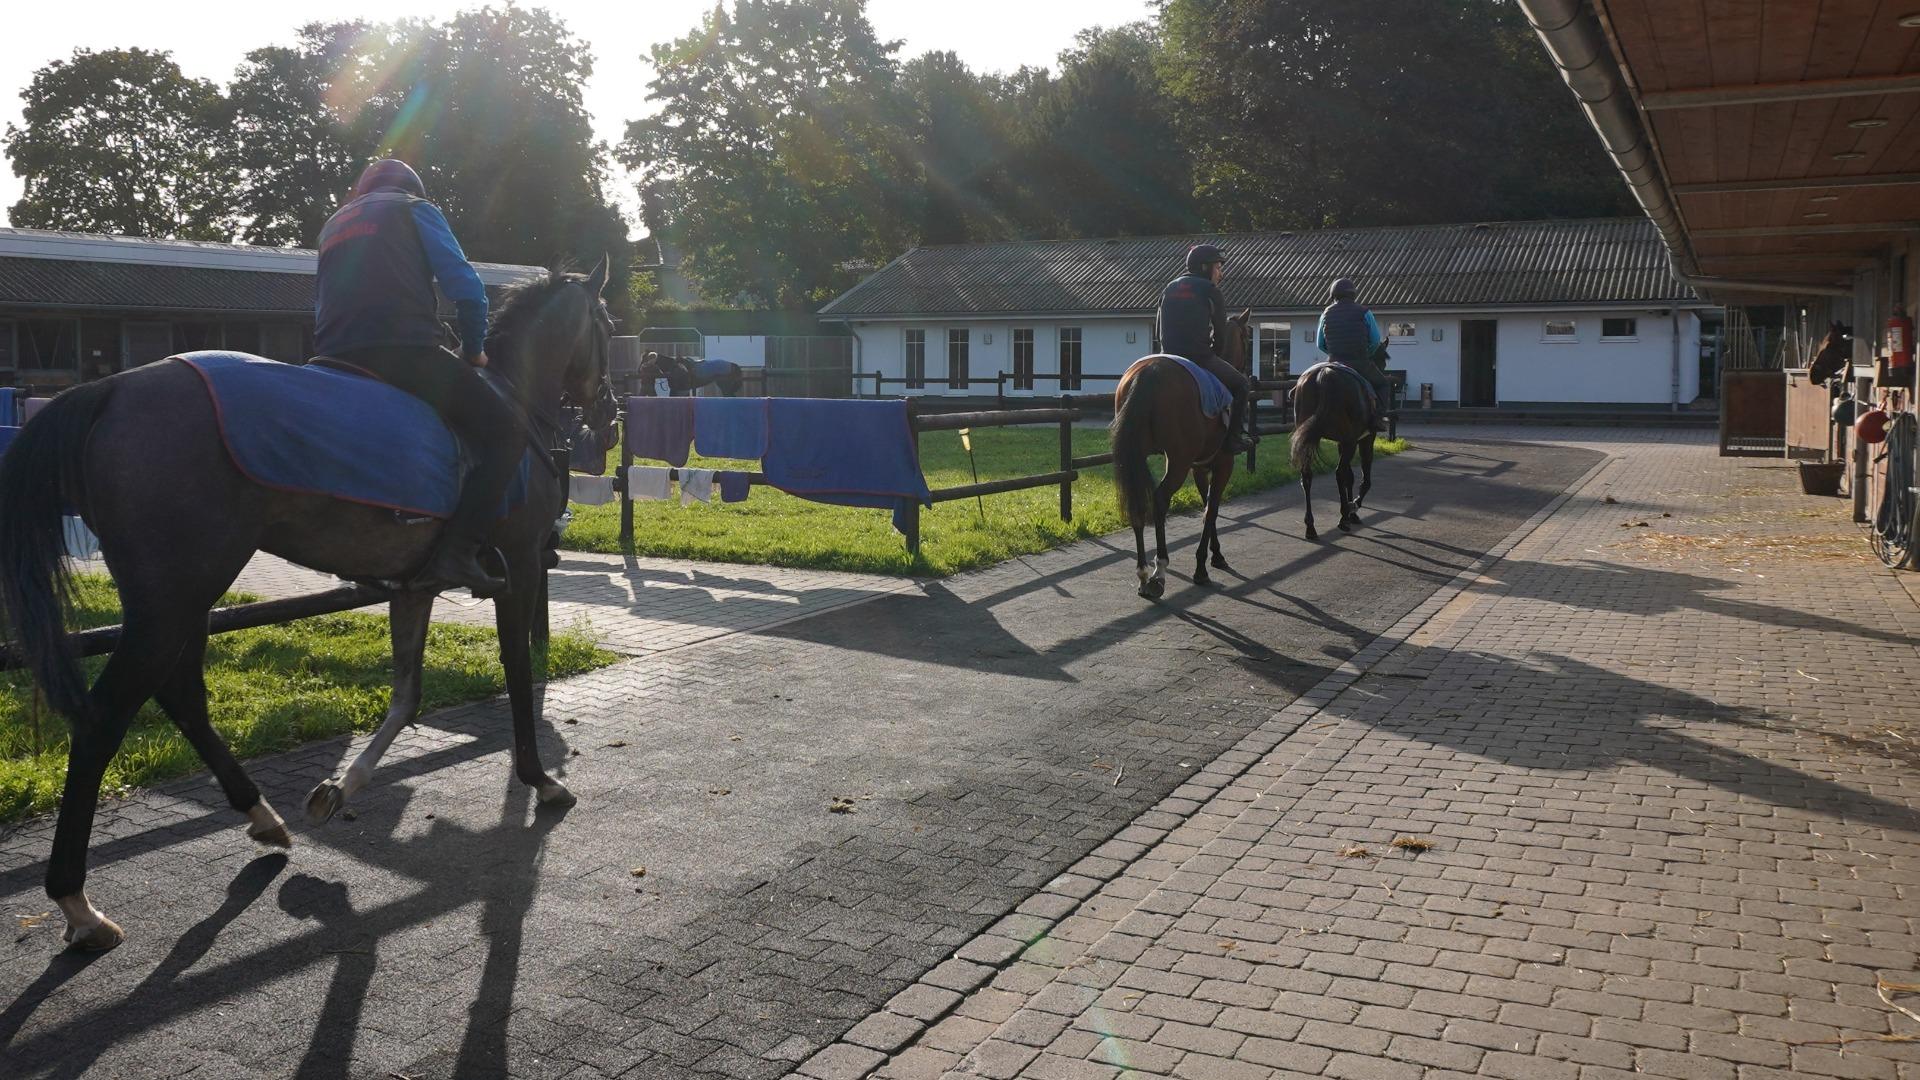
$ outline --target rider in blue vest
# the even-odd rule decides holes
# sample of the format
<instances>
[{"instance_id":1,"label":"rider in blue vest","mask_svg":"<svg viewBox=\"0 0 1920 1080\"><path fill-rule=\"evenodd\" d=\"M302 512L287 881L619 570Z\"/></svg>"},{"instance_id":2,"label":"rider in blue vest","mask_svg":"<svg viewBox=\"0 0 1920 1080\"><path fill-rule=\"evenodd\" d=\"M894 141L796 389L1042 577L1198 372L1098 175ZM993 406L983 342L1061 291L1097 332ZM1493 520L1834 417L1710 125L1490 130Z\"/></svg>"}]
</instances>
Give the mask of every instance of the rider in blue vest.
<instances>
[{"instance_id":1,"label":"rider in blue vest","mask_svg":"<svg viewBox=\"0 0 1920 1080\"><path fill-rule=\"evenodd\" d=\"M1225 446L1229 454L1244 453L1250 445L1251 433L1245 432L1249 379L1220 356L1229 332L1225 304L1219 286L1224 273L1224 253L1212 244L1199 244L1188 249L1185 272L1164 287L1157 315L1161 351L1193 361L1216 376L1233 396Z\"/></svg>"},{"instance_id":2,"label":"rider in blue vest","mask_svg":"<svg viewBox=\"0 0 1920 1080\"><path fill-rule=\"evenodd\" d=\"M319 237L315 348L320 355L362 369L432 405L465 446L472 463L455 508L430 559L409 584L422 589L470 588L476 597L496 596L507 584L487 571L478 560L480 542L492 523L527 443L518 413L483 379L488 302L483 284L465 256L440 210L425 199L424 186L414 170L400 160L384 159L369 166L356 183L350 200L328 219ZM434 282L454 304L462 352L457 356L438 345L441 331Z\"/></svg>"},{"instance_id":3,"label":"rider in blue vest","mask_svg":"<svg viewBox=\"0 0 1920 1080\"><path fill-rule=\"evenodd\" d=\"M1372 312L1356 302L1357 286L1353 280L1343 277L1333 282L1329 289L1332 302L1322 313L1316 335L1316 346L1331 358L1354 369L1374 388L1377 404L1373 419L1376 430L1380 430L1385 412L1391 405L1391 389L1389 380L1371 358L1383 341L1383 336Z\"/></svg>"}]
</instances>

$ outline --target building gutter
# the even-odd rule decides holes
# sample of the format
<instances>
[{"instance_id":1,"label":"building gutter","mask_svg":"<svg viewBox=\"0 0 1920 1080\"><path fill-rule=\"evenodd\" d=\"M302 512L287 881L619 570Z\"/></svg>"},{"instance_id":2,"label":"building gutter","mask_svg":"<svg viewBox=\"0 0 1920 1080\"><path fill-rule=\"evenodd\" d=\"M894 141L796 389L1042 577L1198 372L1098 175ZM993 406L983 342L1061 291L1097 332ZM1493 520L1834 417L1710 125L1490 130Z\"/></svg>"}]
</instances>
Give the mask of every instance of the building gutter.
<instances>
[{"instance_id":1,"label":"building gutter","mask_svg":"<svg viewBox=\"0 0 1920 1080\"><path fill-rule=\"evenodd\" d=\"M1685 278L1698 274L1698 268L1686 236L1684 222L1656 158L1652 142L1608 44L1590 0L1516 0L1582 106L1640 206L1659 231L1677 274Z\"/></svg>"},{"instance_id":2,"label":"building gutter","mask_svg":"<svg viewBox=\"0 0 1920 1080\"><path fill-rule=\"evenodd\" d=\"M1730 292L1750 292L1770 294L1852 297L1855 291L1850 287L1825 284L1766 281L1752 281L1710 277L1680 275L1680 281L1704 293L1711 291Z\"/></svg>"}]
</instances>

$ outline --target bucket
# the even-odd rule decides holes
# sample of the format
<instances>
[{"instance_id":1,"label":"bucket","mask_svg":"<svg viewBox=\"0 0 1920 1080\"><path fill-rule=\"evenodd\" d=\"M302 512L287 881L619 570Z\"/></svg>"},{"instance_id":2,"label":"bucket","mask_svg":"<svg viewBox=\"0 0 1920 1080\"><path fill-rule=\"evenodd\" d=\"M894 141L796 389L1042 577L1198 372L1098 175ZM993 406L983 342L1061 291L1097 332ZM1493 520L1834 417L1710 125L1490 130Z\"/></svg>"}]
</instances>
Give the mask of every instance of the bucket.
<instances>
[{"instance_id":1,"label":"bucket","mask_svg":"<svg viewBox=\"0 0 1920 1080\"><path fill-rule=\"evenodd\" d=\"M1802 490L1805 494L1820 496L1835 496L1839 494L1840 483L1845 466L1843 462L1826 463L1816 462L1801 462L1798 466Z\"/></svg>"}]
</instances>

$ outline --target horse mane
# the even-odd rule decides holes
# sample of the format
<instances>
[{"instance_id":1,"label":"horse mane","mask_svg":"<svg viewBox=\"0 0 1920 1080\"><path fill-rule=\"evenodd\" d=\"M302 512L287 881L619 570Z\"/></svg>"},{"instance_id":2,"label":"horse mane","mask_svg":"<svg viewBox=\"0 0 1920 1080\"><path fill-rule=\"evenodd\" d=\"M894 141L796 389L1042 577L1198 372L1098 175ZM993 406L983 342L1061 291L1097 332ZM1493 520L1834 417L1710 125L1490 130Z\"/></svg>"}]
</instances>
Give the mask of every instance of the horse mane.
<instances>
[{"instance_id":1,"label":"horse mane","mask_svg":"<svg viewBox=\"0 0 1920 1080\"><path fill-rule=\"evenodd\" d=\"M568 285L585 279L585 275L575 272L565 263L548 269L544 275L512 286L503 291L500 302L490 318L485 347L491 362L501 368L500 372L511 380L520 374L519 358L507 343L523 334L542 314L551 300Z\"/></svg>"}]
</instances>

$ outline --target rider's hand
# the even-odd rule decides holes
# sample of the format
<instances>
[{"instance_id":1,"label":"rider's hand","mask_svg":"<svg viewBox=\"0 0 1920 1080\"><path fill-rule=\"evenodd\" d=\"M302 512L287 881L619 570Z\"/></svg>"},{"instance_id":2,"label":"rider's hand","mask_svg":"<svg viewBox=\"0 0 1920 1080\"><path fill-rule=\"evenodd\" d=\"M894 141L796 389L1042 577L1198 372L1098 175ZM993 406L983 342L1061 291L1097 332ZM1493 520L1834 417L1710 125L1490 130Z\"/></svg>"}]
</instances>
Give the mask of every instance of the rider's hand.
<instances>
[{"instance_id":1,"label":"rider's hand","mask_svg":"<svg viewBox=\"0 0 1920 1080\"><path fill-rule=\"evenodd\" d=\"M488 365L488 359L484 350L468 358L468 362L476 368L486 368Z\"/></svg>"}]
</instances>

